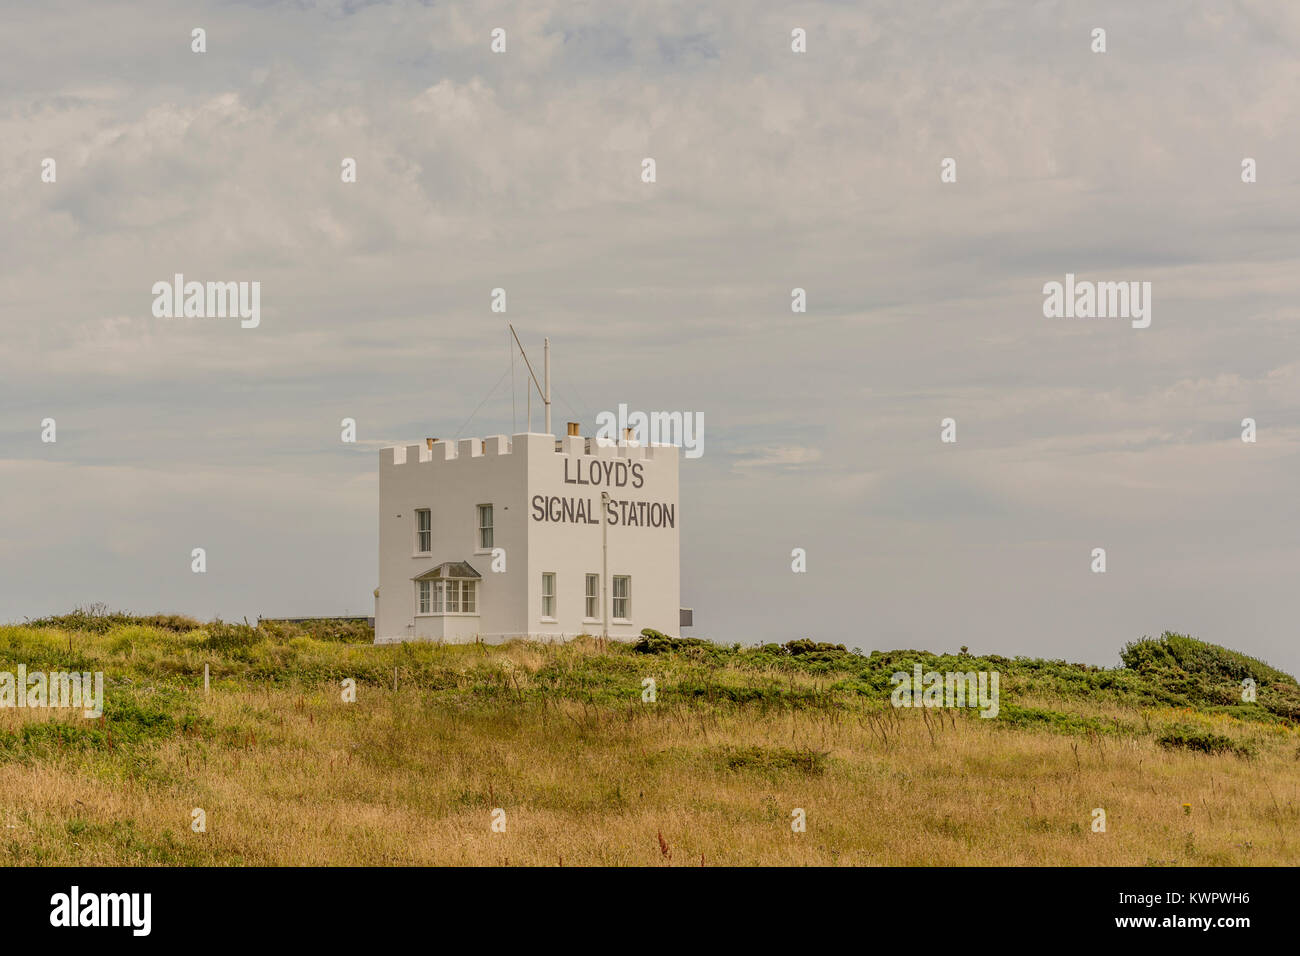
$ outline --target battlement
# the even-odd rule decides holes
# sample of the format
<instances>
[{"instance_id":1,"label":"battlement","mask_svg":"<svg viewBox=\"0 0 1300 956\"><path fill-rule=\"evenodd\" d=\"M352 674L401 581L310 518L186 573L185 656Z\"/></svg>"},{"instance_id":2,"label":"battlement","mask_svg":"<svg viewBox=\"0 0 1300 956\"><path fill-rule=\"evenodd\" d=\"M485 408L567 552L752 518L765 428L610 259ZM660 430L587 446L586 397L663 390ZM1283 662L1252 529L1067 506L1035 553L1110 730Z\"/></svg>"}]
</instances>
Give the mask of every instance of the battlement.
<instances>
[{"instance_id":1,"label":"battlement","mask_svg":"<svg viewBox=\"0 0 1300 956\"><path fill-rule=\"evenodd\" d=\"M380 453L381 467L477 458L497 458L513 454L517 446L535 455L553 454L577 457L602 458L623 458L633 460L678 460L679 447L669 444L640 444L634 441L618 442L606 439L573 435L560 437L535 433L520 433L513 436L499 435L450 441L431 440L421 444L402 445L383 448Z\"/></svg>"}]
</instances>

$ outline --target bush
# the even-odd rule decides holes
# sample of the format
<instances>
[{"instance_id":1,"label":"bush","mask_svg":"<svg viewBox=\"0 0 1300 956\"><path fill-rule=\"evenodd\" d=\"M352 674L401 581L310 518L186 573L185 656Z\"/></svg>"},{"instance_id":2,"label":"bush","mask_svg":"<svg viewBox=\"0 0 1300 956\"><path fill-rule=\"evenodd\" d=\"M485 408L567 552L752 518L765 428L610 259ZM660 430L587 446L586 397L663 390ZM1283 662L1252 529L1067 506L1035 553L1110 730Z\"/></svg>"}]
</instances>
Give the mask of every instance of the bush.
<instances>
[{"instance_id":1,"label":"bush","mask_svg":"<svg viewBox=\"0 0 1300 956\"><path fill-rule=\"evenodd\" d=\"M1186 636L1166 632L1158 639L1146 638L1126 645L1121 652L1121 660L1125 667L1140 675L1167 697L1167 702L1200 707L1232 707L1237 711L1243 706L1289 721L1300 719L1300 686L1293 677L1255 658ZM1248 679L1256 684L1257 702L1242 701L1243 682Z\"/></svg>"},{"instance_id":2,"label":"bush","mask_svg":"<svg viewBox=\"0 0 1300 956\"><path fill-rule=\"evenodd\" d=\"M374 628L368 621L337 618L317 618L303 621L259 620L257 628L271 639L284 642L300 637L309 637L317 640L347 643L374 643Z\"/></svg>"},{"instance_id":3,"label":"bush","mask_svg":"<svg viewBox=\"0 0 1300 956\"><path fill-rule=\"evenodd\" d=\"M120 611L110 613L105 604L92 604L80 607L67 614L29 620L26 626L59 629L67 631L104 634L116 627L133 625L154 628L180 634L187 633L202 627L201 623L194 619L183 615L173 614L135 615Z\"/></svg>"},{"instance_id":4,"label":"bush","mask_svg":"<svg viewBox=\"0 0 1300 956\"><path fill-rule=\"evenodd\" d=\"M1159 744L1169 749L1184 749L1210 754L1231 753L1244 757L1253 756L1254 750L1249 744L1237 744L1231 738L1185 725L1176 725L1167 730L1156 739Z\"/></svg>"},{"instance_id":5,"label":"bush","mask_svg":"<svg viewBox=\"0 0 1300 956\"><path fill-rule=\"evenodd\" d=\"M722 753L722 762L727 769L734 771L754 771L771 774L781 772L795 771L811 776L824 774L827 764L827 753L804 748L796 749L773 747L744 747L740 748L725 748Z\"/></svg>"},{"instance_id":6,"label":"bush","mask_svg":"<svg viewBox=\"0 0 1300 956\"><path fill-rule=\"evenodd\" d=\"M265 640L265 635L246 623L226 623L218 618L204 627L205 637L201 644L204 649L214 650L223 652L238 649L251 647Z\"/></svg>"},{"instance_id":7,"label":"bush","mask_svg":"<svg viewBox=\"0 0 1300 956\"><path fill-rule=\"evenodd\" d=\"M1136 670L1151 669L1180 669L1189 675L1199 675L1218 681L1230 681L1238 683L1246 678L1252 678L1259 684L1288 683L1295 686L1297 680L1259 660L1229 649L1172 632L1166 632L1158 639L1144 638L1126 645L1121 652L1121 660L1125 666Z\"/></svg>"},{"instance_id":8,"label":"bush","mask_svg":"<svg viewBox=\"0 0 1300 956\"><path fill-rule=\"evenodd\" d=\"M639 653L658 654L680 651L692 648L712 649L717 647L711 642L704 639L680 637L672 637L650 628L646 628L641 631L641 639L633 646L633 650Z\"/></svg>"},{"instance_id":9,"label":"bush","mask_svg":"<svg viewBox=\"0 0 1300 956\"><path fill-rule=\"evenodd\" d=\"M806 638L790 641L782 647L783 652L791 656L797 656L812 653L848 653L846 646L842 644L819 643Z\"/></svg>"}]
</instances>

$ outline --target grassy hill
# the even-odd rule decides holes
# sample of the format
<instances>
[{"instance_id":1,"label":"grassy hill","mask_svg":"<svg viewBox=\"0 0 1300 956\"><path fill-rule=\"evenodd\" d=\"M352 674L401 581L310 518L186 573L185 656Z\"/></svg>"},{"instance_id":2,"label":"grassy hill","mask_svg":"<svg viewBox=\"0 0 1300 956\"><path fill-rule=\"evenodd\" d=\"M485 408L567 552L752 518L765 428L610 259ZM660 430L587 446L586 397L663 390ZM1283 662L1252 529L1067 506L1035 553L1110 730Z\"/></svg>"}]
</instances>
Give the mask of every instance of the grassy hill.
<instances>
[{"instance_id":1,"label":"grassy hill","mask_svg":"<svg viewBox=\"0 0 1300 956\"><path fill-rule=\"evenodd\" d=\"M902 650L865 654L809 641L744 649L652 634L637 645L541 644L371 646L369 630L335 622L249 625L81 612L0 629L0 671L103 671L106 683L105 716L93 721L67 710L0 708L0 860L10 864L630 864L635 865L870 864L1295 865L1300 859L1300 689L1294 678L1252 658L1176 634L1124 646L1119 668L1099 668L1057 661ZM998 671L1001 713L990 720L969 709L899 709L890 705L891 675L920 663L925 671ZM206 814L206 833L190 829L196 807ZM1257 700L1242 702L1244 679L1255 681ZM796 808L806 815L806 833L790 828ZM654 679L656 701L643 701L644 678ZM496 807L504 811L505 833L490 828ZM355 681L355 703L343 701L342 682ZM1105 833L1092 829L1098 808L1105 811Z\"/></svg>"}]
</instances>

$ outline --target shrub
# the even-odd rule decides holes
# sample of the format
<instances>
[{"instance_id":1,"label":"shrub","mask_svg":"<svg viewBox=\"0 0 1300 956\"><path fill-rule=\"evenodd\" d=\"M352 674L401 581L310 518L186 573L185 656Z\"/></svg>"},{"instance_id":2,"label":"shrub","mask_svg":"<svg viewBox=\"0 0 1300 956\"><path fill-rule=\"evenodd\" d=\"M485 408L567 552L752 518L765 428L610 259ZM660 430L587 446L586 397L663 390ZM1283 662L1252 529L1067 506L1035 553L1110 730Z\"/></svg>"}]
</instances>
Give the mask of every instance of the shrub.
<instances>
[{"instance_id":1,"label":"shrub","mask_svg":"<svg viewBox=\"0 0 1300 956\"><path fill-rule=\"evenodd\" d=\"M812 776L820 775L825 772L828 754L810 749L800 749L761 747L727 748L722 752L722 762L727 769L734 771L746 770L770 773L795 771Z\"/></svg>"},{"instance_id":2,"label":"shrub","mask_svg":"<svg viewBox=\"0 0 1300 956\"><path fill-rule=\"evenodd\" d=\"M257 629L278 642L285 642L300 637L309 637L317 640L347 643L374 643L374 628L368 621L337 618L317 618L303 621L259 620Z\"/></svg>"},{"instance_id":3,"label":"shrub","mask_svg":"<svg viewBox=\"0 0 1300 956\"><path fill-rule=\"evenodd\" d=\"M1182 635L1166 632L1158 639L1144 638L1126 645L1121 652L1121 660L1125 667L1140 675L1155 686L1156 695L1162 695L1171 703L1181 703L1198 707L1217 706L1250 707L1289 721L1300 719L1300 686L1293 677L1257 659L1244 654ZM1251 679L1256 684L1257 702L1249 703L1242 701L1243 681Z\"/></svg>"},{"instance_id":4,"label":"shrub","mask_svg":"<svg viewBox=\"0 0 1300 956\"><path fill-rule=\"evenodd\" d=\"M1125 666L1136 670L1151 669L1180 669L1189 675L1201 675L1215 680L1239 682L1248 677L1261 684L1280 682L1296 685L1295 679L1260 660L1223 647L1171 632L1164 632L1159 639L1144 638L1126 645L1121 652L1121 659Z\"/></svg>"},{"instance_id":5,"label":"shrub","mask_svg":"<svg viewBox=\"0 0 1300 956\"><path fill-rule=\"evenodd\" d=\"M209 650L226 651L251 647L265 640L265 635L246 623L226 623L218 619L204 626L205 637L201 643L202 647Z\"/></svg>"},{"instance_id":6,"label":"shrub","mask_svg":"<svg viewBox=\"0 0 1300 956\"><path fill-rule=\"evenodd\" d=\"M848 653L846 646L842 644L819 643L806 638L793 640L784 645L782 649L787 655L796 656L811 653Z\"/></svg>"},{"instance_id":7,"label":"shrub","mask_svg":"<svg viewBox=\"0 0 1300 956\"><path fill-rule=\"evenodd\" d=\"M633 646L633 650L639 653L659 654L685 650L691 648L700 648L711 649L717 646L707 640L698 638L672 637L650 628L646 628L641 631L641 639Z\"/></svg>"},{"instance_id":8,"label":"shrub","mask_svg":"<svg viewBox=\"0 0 1300 956\"><path fill-rule=\"evenodd\" d=\"M104 634L117 627L130 625L150 627L175 633L187 633L203 626L197 620L183 615L173 614L135 615L120 611L110 612L103 603L82 606L67 614L29 620L26 626L59 629L67 631Z\"/></svg>"},{"instance_id":9,"label":"shrub","mask_svg":"<svg viewBox=\"0 0 1300 956\"><path fill-rule=\"evenodd\" d=\"M1169 728L1156 739L1159 744L1169 749L1185 749L1209 754L1232 753L1242 757L1254 756L1254 748L1247 744L1240 744L1225 736L1185 725L1176 725Z\"/></svg>"}]
</instances>

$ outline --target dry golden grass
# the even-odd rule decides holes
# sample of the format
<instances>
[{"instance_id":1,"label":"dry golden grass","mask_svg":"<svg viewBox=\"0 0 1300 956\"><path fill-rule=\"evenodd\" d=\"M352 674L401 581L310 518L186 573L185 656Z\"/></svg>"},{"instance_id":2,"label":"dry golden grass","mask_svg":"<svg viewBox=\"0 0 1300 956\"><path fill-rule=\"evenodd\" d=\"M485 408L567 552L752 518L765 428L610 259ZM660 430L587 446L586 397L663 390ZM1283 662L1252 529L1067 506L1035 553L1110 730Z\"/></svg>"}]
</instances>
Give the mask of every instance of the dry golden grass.
<instances>
[{"instance_id":1,"label":"dry golden grass","mask_svg":"<svg viewBox=\"0 0 1300 956\"><path fill-rule=\"evenodd\" d=\"M683 701L663 686L658 703L598 703L532 695L539 670L565 653L576 659L595 650L512 645L476 660L480 685L501 688L491 697L361 684L355 705L341 702L338 684L186 691L188 703L212 731L170 734L146 745L19 752L0 762L0 859L9 864L392 865L1142 865L1297 864L1300 860L1300 774L1296 730L1196 714L1070 701L1075 712L1122 722L1200 721L1227 736L1255 741L1254 759L1165 750L1148 735L1074 735L1013 727L966 712L895 711L874 701L857 708L718 707ZM746 680L796 687L825 686L828 678L783 672L747 674ZM51 719L50 711L0 710L0 732ZM191 809L206 811L206 833L191 832ZM349 648L349 654L401 656L389 648ZM1105 809L1106 833L1092 832L1093 808ZM794 808L806 810L807 832L790 828ZM505 810L505 833L490 829L493 808Z\"/></svg>"}]
</instances>

